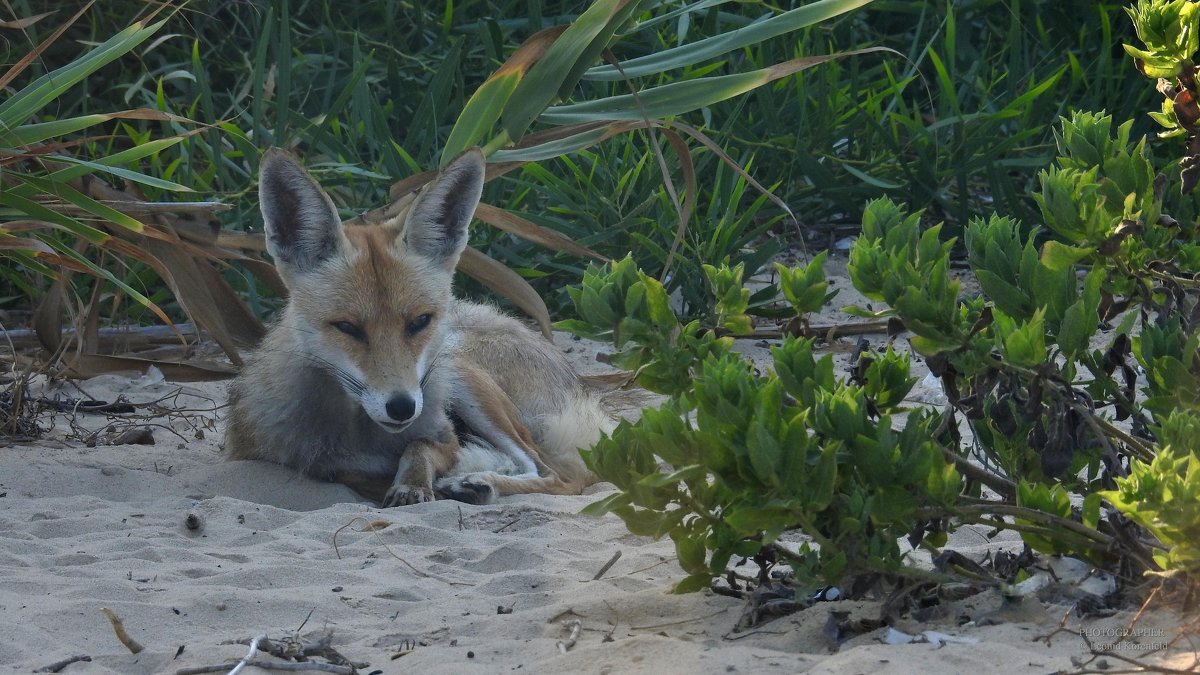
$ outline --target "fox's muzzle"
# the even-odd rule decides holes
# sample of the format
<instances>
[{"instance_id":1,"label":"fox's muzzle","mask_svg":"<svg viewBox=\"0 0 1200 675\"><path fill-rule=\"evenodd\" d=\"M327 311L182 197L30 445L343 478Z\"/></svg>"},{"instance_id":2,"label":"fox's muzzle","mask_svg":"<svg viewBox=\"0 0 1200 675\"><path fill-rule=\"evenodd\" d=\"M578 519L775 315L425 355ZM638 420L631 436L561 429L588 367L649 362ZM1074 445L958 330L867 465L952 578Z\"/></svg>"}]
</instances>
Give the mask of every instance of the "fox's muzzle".
<instances>
[{"instance_id":1,"label":"fox's muzzle","mask_svg":"<svg viewBox=\"0 0 1200 675\"><path fill-rule=\"evenodd\" d=\"M419 389L414 395L406 392L394 392L387 396L374 393L367 393L362 399L362 407L372 419L383 428L392 433L398 433L406 429L420 416L422 409L422 396Z\"/></svg>"}]
</instances>

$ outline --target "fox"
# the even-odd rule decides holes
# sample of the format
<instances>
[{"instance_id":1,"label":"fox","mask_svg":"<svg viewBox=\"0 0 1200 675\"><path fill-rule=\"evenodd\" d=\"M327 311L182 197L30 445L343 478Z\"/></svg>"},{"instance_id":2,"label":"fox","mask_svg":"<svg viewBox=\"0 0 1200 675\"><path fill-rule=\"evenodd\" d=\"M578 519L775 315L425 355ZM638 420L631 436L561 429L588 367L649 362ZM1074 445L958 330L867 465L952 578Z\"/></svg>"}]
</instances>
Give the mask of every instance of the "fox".
<instances>
[{"instance_id":1,"label":"fox","mask_svg":"<svg viewBox=\"0 0 1200 675\"><path fill-rule=\"evenodd\" d=\"M451 284L485 180L485 160L477 147L455 158L421 192L405 213L377 225L343 224L330 197L292 154L275 148L265 152L260 163L258 189L268 251L289 294L284 308L231 385L225 445L228 458L264 460L290 467L309 477L344 484L383 506L413 505L443 497L483 505L505 495L526 493L579 494L599 478L586 467L580 452L616 427L617 415L603 393L590 385L551 341L493 306L456 298Z\"/></svg>"}]
</instances>

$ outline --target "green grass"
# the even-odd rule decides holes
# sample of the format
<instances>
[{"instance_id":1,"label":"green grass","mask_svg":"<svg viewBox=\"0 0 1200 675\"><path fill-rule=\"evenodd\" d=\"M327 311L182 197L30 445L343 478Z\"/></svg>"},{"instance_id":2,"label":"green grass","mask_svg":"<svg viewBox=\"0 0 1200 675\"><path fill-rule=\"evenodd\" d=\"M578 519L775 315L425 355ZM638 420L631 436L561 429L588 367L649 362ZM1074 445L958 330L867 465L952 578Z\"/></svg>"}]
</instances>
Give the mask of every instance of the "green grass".
<instances>
[{"instance_id":1,"label":"green grass","mask_svg":"<svg viewBox=\"0 0 1200 675\"><path fill-rule=\"evenodd\" d=\"M878 0L863 10L708 61L649 77L646 86L758 69L793 58L883 45L903 54L875 53L831 62L680 117L711 137L800 216L801 228L857 219L866 200L885 195L947 221L949 231L992 209L1037 222L1028 193L1033 176L1053 155L1052 124L1071 109L1107 109L1119 119L1136 118L1140 132L1151 129L1142 112L1155 108L1155 93L1135 71L1119 45L1133 34L1120 3L1040 0L929 2L917 0ZM435 165L467 98L521 41L537 30L578 15L588 3L543 1L330 3L299 0L199 1L174 14L156 41L99 72L84 90L62 97L46 115L59 118L100 110L148 106L204 122L221 123L143 161L142 169L233 204L222 220L230 230L257 229L261 225L252 187L258 155L268 145L295 147L349 215L384 202L389 183ZM645 270L660 275L676 235L677 219L644 132L615 138L575 155L526 167L489 186L485 201L511 209L613 258L633 249ZM692 312L706 311L700 262L743 261L756 268L774 247L797 238L784 213L692 143L702 194L667 280ZM741 2L674 16L618 44L618 59L627 60L722 33L779 12L767 4ZM524 275L556 308L563 305L562 286L577 280L586 263L481 226L476 243ZM96 6L33 66L31 73L51 69L85 43L101 41L150 8L139 0L105 0L102 12ZM92 150L115 151L148 134L175 135L189 130L177 123L126 121L112 125L112 138L92 144ZM57 15L28 29L28 38L6 42L6 62L13 62L57 25ZM581 100L628 93L624 82L583 80L574 92ZM262 292L237 265L226 276L256 303ZM24 0L11 5L19 17L63 6L49 0ZM9 273L0 297L18 297L37 284ZM679 167L664 144L664 155L679 182Z\"/></svg>"}]
</instances>

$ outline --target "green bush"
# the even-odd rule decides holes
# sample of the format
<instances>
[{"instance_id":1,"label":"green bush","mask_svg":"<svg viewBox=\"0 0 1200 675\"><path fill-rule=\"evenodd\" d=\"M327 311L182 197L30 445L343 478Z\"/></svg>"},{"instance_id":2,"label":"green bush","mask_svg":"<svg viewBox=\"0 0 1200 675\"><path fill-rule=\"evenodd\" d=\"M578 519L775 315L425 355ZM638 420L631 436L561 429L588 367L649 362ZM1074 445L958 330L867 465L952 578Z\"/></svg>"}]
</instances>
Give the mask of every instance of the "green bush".
<instances>
[{"instance_id":1,"label":"green bush","mask_svg":"<svg viewBox=\"0 0 1200 675\"><path fill-rule=\"evenodd\" d=\"M1163 195L1142 141L1132 144L1128 124L1114 127L1108 115L1079 113L1061 121L1058 163L1043 172L1038 200L1047 229L1027 233L1018 220L999 216L972 220L965 232L968 265L979 279L983 297L963 297L949 269L953 240L942 241L938 225L922 229L917 215L886 199L867 204L861 234L850 252L849 273L857 290L886 308L857 314L897 317L912 334L909 342L944 388L949 406L941 412L909 411L902 424L894 417L913 382L907 357L891 351L864 354L849 380L835 378L830 357L814 358L812 342L788 338L773 351L774 368L760 375L701 323L682 326L669 311L660 287L625 261L609 271L592 270L582 290L571 292L582 320L565 326L605 338L587 299L594 288L623 350L618 363L634 370L640 383L672 396L663 408L619 429L585 456L591 467L621 491L588 509L593 513L613 511L637 533L672 537L687 577L677 590L697 590L723 571L733 554L790 562L806 586L866 573L925 574L902 565L898 538L935 550L945 542L945 528L972 522L1017 530L1039 552L1078 555L1113 570L1122 565L1146 572L1193 572L1196 568L1198 461L1193 432L1200 427L1200 316L1176 308L1194 306L1195 239L1162 213ZM799 313L815 309L823 274L811 265L782 274L783 294ZM713 270L719 305L730 306L737 271ZM1158 540L1152 547L1118 529L1113 512L1125 514ZM795 528L815 543L797 549L776 545L781 533ZM1121 324L1099 349L1098 325L1119 318ZM1147 373L1147 388L1137 395L1131 355ZM965 419L974 439L947 433ZM1082 508L1072 508L1071 493L1082 497ZM659 297L642 309L640 297ZM669 379L657 375L669 363Z\"/></svg>"}]
</instances>

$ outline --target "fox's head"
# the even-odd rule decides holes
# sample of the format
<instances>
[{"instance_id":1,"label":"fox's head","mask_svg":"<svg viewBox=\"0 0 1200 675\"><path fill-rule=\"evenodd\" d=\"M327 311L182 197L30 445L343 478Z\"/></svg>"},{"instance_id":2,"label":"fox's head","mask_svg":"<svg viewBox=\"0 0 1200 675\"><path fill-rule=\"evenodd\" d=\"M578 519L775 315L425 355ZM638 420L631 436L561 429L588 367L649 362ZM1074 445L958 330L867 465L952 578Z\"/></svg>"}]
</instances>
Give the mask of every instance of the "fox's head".
<instances>
[{"instance_id":1,"label":"fox's head","mask_svg":"<svg viewBox=\"0 0 1200 675\"><path fill-rule=\"evenodd\" d=\"M264 155L260 167L260 201L267 237L267 247L290 293L288 317L281 325L301 332L296 342L306 352L295 356L334 375L348 395L382 428L398 434L420 416L424 402L423 386L441 349L443 327L452 306L451 285L454 269L467 242L467 228L480 198L484 176L484 161L481 152L475 148L458 157L419 195L403 222L377 226L343 226L333 204L314 179L286 152L271 150Z\"/></svg>"}]
</instances>

